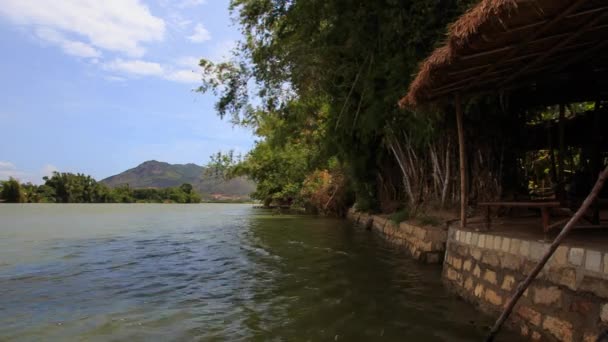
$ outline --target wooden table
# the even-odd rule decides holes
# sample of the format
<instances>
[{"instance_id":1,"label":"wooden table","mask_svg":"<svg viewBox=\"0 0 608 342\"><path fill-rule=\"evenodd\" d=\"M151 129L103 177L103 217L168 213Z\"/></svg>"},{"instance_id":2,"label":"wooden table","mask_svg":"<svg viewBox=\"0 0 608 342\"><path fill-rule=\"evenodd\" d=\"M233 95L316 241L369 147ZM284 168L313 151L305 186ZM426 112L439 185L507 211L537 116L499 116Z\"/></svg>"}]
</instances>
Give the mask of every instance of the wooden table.
<instances>
[{"instance_id":1,"label":"wooden table","mask_svg":"<svg viewBox=\"0 0 608 342\"><path fill-rule=\"evenodd\" d=\"M529 201L525 202L521 201L499 201L497 202L482 202L477 204L480 206L484 206L487 208L486 213L486 220L487 228L489 231L491 222L490 211L491 207L497 207L495 208L506 207L535 208L540 209L541 213L541 221L544 233L547 233L552 227L550 224L550 208L557 208L561 207L560 202L554 201Z\"/></svg>"}]
</instances>

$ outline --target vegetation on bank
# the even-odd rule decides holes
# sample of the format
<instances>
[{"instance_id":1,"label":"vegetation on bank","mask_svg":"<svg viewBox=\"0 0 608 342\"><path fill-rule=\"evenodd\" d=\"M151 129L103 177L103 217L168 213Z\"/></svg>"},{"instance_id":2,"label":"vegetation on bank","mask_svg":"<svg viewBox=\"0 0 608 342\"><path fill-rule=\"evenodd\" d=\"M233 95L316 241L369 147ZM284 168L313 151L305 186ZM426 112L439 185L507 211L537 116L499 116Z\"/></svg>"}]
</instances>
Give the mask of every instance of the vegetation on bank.
<instances>
[{"instance_id":1,"label":"vegetation on bank","mask_svg":"<svg viewBox=\"0 0 608 342\"><path fill-rule=\"evenodd\" d=\"M201 203L201 197L190 184L186 183L178 187L172 187L160 189L153 188L139 189L134 189L126 185L111 188L97 181L88 175L80 174L54 172L51 177L44 177L45 184L35 185L30 183L22 184L12 177L7 181L0 181L0 200L10 203Z\"/></svg>"},{"instance_id":2,"label":"vegetation on bank","mask_svg":"<svg viewBox=\"0 0 608 342\"><path fill-rule=\"evenodd\" d=\"M233 161L227 152L210 163L228 176L247 175L258 184L253 197L267 204L296 205L327 214L341 215L356 201L357 209L389 212L423 202L447 206L457 199L457 188L452 183L453 175L457 174L455 161L447 157L455 148L452 120L432 113L424 115L399 109L397 105L418 65L441 37L448 23L464 11L469 0L370 1L364 0L231 0L231 7L244 36L231 62L217 63L202 59L200 64L204 71L200 92L212 92L220 97L216 107L220 116L240 125L251 127L259 138L253 150L241 161Z\"/></svg>"}]
</instances>

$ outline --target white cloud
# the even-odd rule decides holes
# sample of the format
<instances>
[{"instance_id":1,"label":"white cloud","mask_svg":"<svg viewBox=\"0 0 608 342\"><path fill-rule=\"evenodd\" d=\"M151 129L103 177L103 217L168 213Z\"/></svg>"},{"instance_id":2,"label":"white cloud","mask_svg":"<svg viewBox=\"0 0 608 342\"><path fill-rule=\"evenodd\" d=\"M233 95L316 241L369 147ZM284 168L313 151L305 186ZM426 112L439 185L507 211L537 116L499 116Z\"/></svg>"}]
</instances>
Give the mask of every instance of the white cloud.
<instances>
[{"instance_id":1,"label":"white cloud","mask_svg":"<svg viewBox=\"0 0 608 342\"><path fill-rule=\"evenodd\" d=\"M49 177L52 176L53 172L57 172L59 171L58 168L53 165L49 164L45 164L40 171L41 178L47 176Z\"/></svg>"},{"instance_id":2,"label":"white cloud","mask_svg":"<svg viewBox=\"0 0 608 342\"><path fill-rule=\"evenodd\" d=\"M105 69L116 72L120 72L133 75L146 76L160 76L164 74L164 70L162 66L158 63L141 60L127 60L117 59L113 61L104 65Z\"/></svg>"},{"instance_id":3,"label":"white cloud","mask_svg":"<svg viewBox=\"0 0 608 342\"><path fill-rule=\"evenodd\" d=\"M201 58L193 56L184 56L179 58L175 61L176 65L184 67L198 68Z\"/></svg>"},{"instance_id":4,"label":"white cloud","mask_svg":"<svg viewBox=\"0 0 608 342\"><path fill-rule=\"evenodd\" d=\"M31 182L35 184L39 184L43 182L41 177L53 175L52 174L53 171L59 171L56 167L50 164L44 165L41 169L36 172L26 172L17 168L15 164L10 162L4 161L0 161L0 180L7 180L11 177L17 179L21 182Z\"/></svg>"},{"instance_id":5,"label":"white cloud","mask_svg":"<svg viewBox=\"0 0 608 342\"><path fill-rule=\"evenodd\" d=\"M75 55L73 56L92 58L98 57L102 54L99 51L90 45L82 42L70 40L66 38L61 34L53 29L45 28L39 28L36 32L37 36L47 42L60 46L66 54Z\"/></svg>"},{"instance_id":6,"label":"white cloud","mask_svg":"<svg viewBox=\"0 0 608 342\"><path fill-rule=\"evenodd\" d=\"M185 83L201 83L202 77L200 73L197 73L192 70L178 70L167 73L164 77L165 79L178 82Z\"/></svg>"},{"instance_id":7,"label":"white cloud","mask_svg":"<svg viewBox=\"0 0 608 342\"><path fill-rule=\"evenodd\" d=\"M186 37L191 41L197 43L201 43L207 41L211 39L211 36L209 32L204 26L204 25L199 23L195 26L193 35Z\"/></svg>"},{"instance_id":8,"label":"white cloud","mask_svg":"<svg viewBox=\"0 0 608 342\"><path fill-rule=\"evenodd\" d=\"M208 1L204 0L182 0L177 6L177 7L182 8L194 7L205 4Z\"/></svg>"},{"instance_id":9,"label":"white cloud","mask_svg":"<svg viewBox=\"0 0 608 342\"><path fill-rule=\"evenodd\" d=\"M72 0L50 1L28 0L3 0L0 9L0 15L7 17L19 25L30 26L36 29L46 28L54 30L63 34L69 33L88 39L87 43L69 40L66 42L56 41L65 51L71 54L94 54L94 49L100 49L121 52L135 57L142 56L145 51L143 44L151 42L162 41L165 33L165 22L160 18L153 16L147 7L138 0Z\"/></svg>"}]
</instances>

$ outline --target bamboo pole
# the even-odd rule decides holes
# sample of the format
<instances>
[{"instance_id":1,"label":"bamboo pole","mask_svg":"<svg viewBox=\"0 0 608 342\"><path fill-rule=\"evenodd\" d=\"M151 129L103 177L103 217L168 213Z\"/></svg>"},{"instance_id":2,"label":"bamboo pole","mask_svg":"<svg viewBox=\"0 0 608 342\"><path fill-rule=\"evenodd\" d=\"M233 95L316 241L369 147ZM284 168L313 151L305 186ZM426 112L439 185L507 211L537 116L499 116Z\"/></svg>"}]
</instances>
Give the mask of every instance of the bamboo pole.
<instances>
[{"instance_id":1,"label":"bamboo pole","mask_svg":"<svg viewBox=\"0 0 608 342\"><path fill-rule=\"evenodd\" d=\"M455 101L457 124L459 148L459 155L460 181L461 185L460 208L460 217L461 227L466 227L466 208L468 200L467 186L466 167L466 154L464 136L462 106L461 96L458 92L455 97Z\"/></svg>"},{"instance_id":2,"label":"bamboo pole","mask_svg":"<svg viewBox=\"0 0 608 342\"><path fill-rule=\"evenodd\" d=\"M492 328L485 341L492 342L502 326L509 316L519 299L528 287L540 272L549 259L574 226L581 218L595 200L602 188L608 176L608 166L600 173L599 177L591 191L580 207L558 235L550 246L548 250L533 270L518 286L515 292L504 309Z\"/></svg>"}]
</instances>

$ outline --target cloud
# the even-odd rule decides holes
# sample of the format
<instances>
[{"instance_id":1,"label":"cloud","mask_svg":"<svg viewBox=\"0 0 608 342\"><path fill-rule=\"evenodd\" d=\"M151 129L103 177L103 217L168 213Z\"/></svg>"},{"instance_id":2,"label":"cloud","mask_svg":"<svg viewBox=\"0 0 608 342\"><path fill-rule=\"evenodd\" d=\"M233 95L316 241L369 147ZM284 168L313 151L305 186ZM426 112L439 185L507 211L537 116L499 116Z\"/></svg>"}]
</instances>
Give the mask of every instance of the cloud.
<instances>
[{"instance_id":1,"label":"cloud","mask_svg":"<svg viewBox=\"0 0 608 342\"><path fill-rule=\"evenodd\" d=\"M179 66L184 67L198 68L201 59L200 57L190 56L184 56L175 60L175 64Z\"/></svg>"},{"instance_id":2,"label":"cloud","mask_svg":"<svg viewBox=\"0 0 608 342\"><path fill-rule=\"evenodd\" d=\"M124 53L133 57L141 57L145 52L144 43L163 41L165 32L165 24L164 20L151 14L148 8L138 0L74 0L50 1L42 2L38 0L3 0L0 9L0 15L8 18L17 24L32 27L37 30L42 29L54 30L63 35L68 34L76 35L80 38L86 38L87 42L63 39L53 40L67 53L79 55L89 55L94 54L95 49L107 50ZM52 38L63 37L59 35Z\"/></svg>"},{"instance_id":3,"label":"cloud","mask_svg":"<svg viewBox=\"0 0 608 342\"><path fill-rule=\"evenodd\" d=\"M182 0L182 1L178 3L177 7L182 8L195 7L201 5L206 4L207 1L205 0Z\"/></svg>"},{"instance_id":4,"label":"cloud","mask_svg":"<svg viewBox=\"0 0 608 342\"><path fill-rule=\"evenodd\" d=\"M18 169L14 163L5 161L0 161L0 180L7 180L11 177L17 179L21 182L30 182L36 184L42 183L42 178L45 176L50 176L55 171L59 171L56 167L50 164L46 164L39 170L35 172L28 172Z\"/></svg>"},{"instance_id":5,"label":"cloud","mask_svg":"<svg viewBox=\"0 0 608 342\"><path fill-rule=\"evenodd\" d=\"M209 32L204 26L204 25L199 23L195 25L194 32L192 35L187 37L190 41L197 43L201 43L207 41L211 39L211 36Z\"/></svg>"},{"instance_id":6,"label":"cloud","mask_svg":"<svg viewBox=\"0 0 608 342\"><path fill-rule=\"evenodd\" d=\"M158 63L141 60L127 60L117 59L113 61L104 65L105 69L116 72L120 72L132 75L143 76L159 76L163 75L165 71L162 66Z\"/></svg>"},{"instance_id":7,"label":"cloud","mask_svg":"<svg viewBox=\"0 0 608 342\"><path fill-rule=\"evenodd\" d=\"M155 62L140 60L129 60L117 59L104 65L103 69L126 76L147 76L156 77L167 80L176 82L193 84L201 82L201 73L195 72L196 64L192 65L186 65L187 59L177 61L175 65L165 65ZM109 81L123 81L124 77L113 75L104 78ZM190 66L190 70L184 68Z\"/></svg>"},{"instance_id":8,"label":"cloud","mask_svg":"<svg viewBox=\"0 0 608 342\"><path fill-rule=\"evenodd\" d=\"M40 38L45 41L61 47L64 52L70 55L75 55L73 56L92 58L98 57L102 54L99 51L90 45L82 42L70 40L66 38L61 34L53 29L45 28L40 28L36 31L36 35Z\"/></svg>"}]
</instances>

